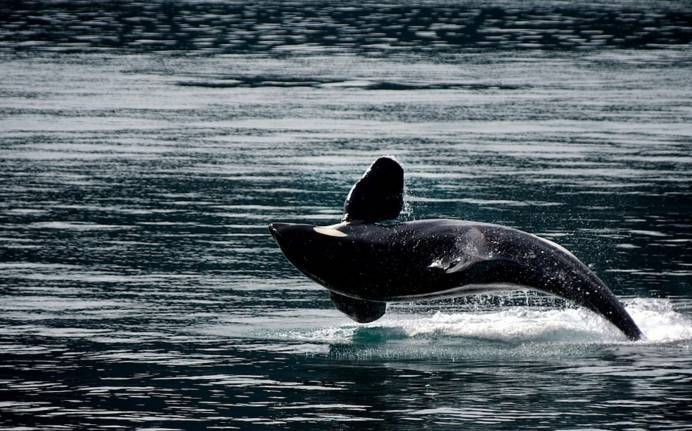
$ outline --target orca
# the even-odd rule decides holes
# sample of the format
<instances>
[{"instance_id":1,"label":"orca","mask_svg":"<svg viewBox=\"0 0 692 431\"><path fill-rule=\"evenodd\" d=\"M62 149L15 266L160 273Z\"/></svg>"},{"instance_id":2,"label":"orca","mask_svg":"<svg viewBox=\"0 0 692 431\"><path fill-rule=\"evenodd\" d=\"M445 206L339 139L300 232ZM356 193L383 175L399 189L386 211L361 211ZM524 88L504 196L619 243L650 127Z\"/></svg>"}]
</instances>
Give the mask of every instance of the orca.
<instances>
[{"instance_id":1,"label":"orca","mask_svg":"<svg viewBox=\"0 0 692 431\"><path fill-rule=\"evenodd\" d=\"M623 306L602 280L574 255L556 243L523 231L500 225L462 220L430 219L399 223L395 221L403 207L404 189L404 170L394 158L382 157L375 160L362 177L352 188L345 201L343 218L340 223L328 226L316 226L305 224L271 223L269 230L283 253L296 268L310 278L328 289L335 307L358 323L373 322L384 315L389 302L401 302L489 293L520 289L533 289L570 300L605 318L632 340L641 339L642 333Z\"/></svg>"}]
</instances>

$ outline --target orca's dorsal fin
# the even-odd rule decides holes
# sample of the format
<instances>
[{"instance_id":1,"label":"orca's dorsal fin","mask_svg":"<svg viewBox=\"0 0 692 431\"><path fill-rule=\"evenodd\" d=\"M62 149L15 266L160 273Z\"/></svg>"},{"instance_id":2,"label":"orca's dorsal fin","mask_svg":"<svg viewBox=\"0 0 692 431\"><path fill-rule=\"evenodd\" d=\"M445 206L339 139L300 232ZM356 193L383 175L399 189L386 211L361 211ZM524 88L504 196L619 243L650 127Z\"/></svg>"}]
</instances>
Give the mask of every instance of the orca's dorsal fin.
<instances>
[{"instance_id":1,"label":"orca's dorsal fin","mask_svg":"<svg viewBox=\"0 0 692 431\"><path fill-rule=\"evenodd\" d=\"M397 161L390 157L382 157L375 160L362 177L352 188L345 201L343 222L360 221L369 223L397 218L403 206L404 178L403 169Z\"/></svg>"}]
</instances>

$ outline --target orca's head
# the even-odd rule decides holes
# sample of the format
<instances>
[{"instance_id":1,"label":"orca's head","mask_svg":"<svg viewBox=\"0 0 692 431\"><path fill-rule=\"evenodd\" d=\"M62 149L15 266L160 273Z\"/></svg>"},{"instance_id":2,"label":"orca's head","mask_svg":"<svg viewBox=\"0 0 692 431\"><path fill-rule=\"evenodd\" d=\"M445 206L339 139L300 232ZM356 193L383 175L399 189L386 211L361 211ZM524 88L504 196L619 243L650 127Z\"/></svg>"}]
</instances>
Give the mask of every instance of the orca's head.
<instances>
[{"instance_id":1,"label":"orca's head","mask_svg":"<svg viewBox=\"0 0 692 431\"><path fill-rule=\"evenodd\" d=\"M373 246L373 240L382 239L383 230L377 227L376 222L396 219L403 206L403 190L404 184L403 169L396 160L390 157L380 157L373 163L351 189L344 203L344 214L341 223L329 226L316 226L304 224L273 223L269 225L269 230L285 255L294 266L311 278L334 292L356 297L358 293L353 291L366 281L363 277L373 277L374 268L367 270L363 267L381 260L386 253L378 253L379 248Z\"/></svg>"},{"instance_id":2,"label":"orca's head","mask_svg":"<svg viewBox=\"0 0 692 431\"><path fill-rule=\"evenodd\" d=\"M330 286L336 275L342 268L343 261L344 243L348 241L348 235L340 230L335 226L316 226L305 224L272 223L267 227L284 254L292 264L305 274L326 287Z\"/></svg>"}]
</instances>

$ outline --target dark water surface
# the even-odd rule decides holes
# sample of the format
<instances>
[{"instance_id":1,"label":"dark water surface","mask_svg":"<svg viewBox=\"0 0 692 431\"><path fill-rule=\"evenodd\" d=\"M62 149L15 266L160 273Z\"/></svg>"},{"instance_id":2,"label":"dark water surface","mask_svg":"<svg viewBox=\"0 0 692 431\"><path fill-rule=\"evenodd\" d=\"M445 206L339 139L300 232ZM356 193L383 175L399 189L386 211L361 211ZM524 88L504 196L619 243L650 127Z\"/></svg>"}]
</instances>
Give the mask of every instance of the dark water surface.
<instances>
[{"instance_id":1,"label":"dark water surface","mask_svg":"<svg viewBox=\"0 0 692 431\"><path fill-rule=\"evenodd\" d=\"M474 3L371 4L171 2L158 3L2 2L0 12L0 427L11 429L591 429L692 429L692 7L687 2L643 3ZM356 326L332 307L326 291L291 268L265 230L270 221L337 222L346 193L370 162L384 153L396 156L407 169L407 219L449 217L506 224L559 242L592 267L624 301L647 338L632 344L598 316L531 292L392 306L383 320Z\"/></svg>"}]
</instances>

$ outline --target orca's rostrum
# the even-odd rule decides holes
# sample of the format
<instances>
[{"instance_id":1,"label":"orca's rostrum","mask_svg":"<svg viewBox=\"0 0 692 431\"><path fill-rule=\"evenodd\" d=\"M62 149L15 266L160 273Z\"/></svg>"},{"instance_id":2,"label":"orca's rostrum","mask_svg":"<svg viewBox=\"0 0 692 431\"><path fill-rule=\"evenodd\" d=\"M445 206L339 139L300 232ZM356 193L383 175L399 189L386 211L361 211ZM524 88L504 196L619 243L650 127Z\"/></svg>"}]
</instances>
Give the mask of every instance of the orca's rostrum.
<instances>
[{"instance_id":1,"label":"orca's rostrum","mask_svg":"<svg viewBox=\"0 0 692 431\"><path fill-rule=\"evenodd\" d=\"M317 226L302 224L271 223L269 230L290 262L306 275L330 290L332 300L337 308L357 322L365 323L377 320L385 313L387 302L401 302L521 289L534 289L570 300L593 311L608 320L632 340L638 340L642 334L628 313L606 285L584 264L566 249L550 241L531 234L504 226L468 221L440 219L387 224L377 223L397 218L403 206L403 168L393 158L383 157L376 160L353 187L345 201L343 222L329 226Z\"/></svg>"}]
</instances>

